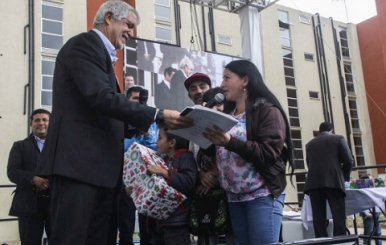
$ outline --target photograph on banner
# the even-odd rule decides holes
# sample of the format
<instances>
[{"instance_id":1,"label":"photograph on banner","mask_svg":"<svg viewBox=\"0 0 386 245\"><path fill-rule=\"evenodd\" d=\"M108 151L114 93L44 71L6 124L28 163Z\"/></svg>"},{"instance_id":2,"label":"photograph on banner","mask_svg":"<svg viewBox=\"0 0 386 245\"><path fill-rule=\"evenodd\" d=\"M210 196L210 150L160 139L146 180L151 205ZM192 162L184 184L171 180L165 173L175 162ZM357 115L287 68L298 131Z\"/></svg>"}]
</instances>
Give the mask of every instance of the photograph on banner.
<instances>
[{"instance_id":1,"label":"photograph on banner","mask_svg":"<svg viewBox=\"0 0 386 245\"><path fill-rule=\"evenodd\" d=\"M125 76L128 75L134 76L135 84L143 87L149 91L148 105L163 109L173 109L181 111L188 106L192 106L193 104L184 85L184 81L191 75L197 72L203 73L209 76L212 82L212 87L220 86L222 81L223 67L231 61L239 58L231 56L216 54L208 52L187 49L165 43L161 43L145 40L137 39L135 40L130 40L125 48Z\"/></svg>"}]
</instances>

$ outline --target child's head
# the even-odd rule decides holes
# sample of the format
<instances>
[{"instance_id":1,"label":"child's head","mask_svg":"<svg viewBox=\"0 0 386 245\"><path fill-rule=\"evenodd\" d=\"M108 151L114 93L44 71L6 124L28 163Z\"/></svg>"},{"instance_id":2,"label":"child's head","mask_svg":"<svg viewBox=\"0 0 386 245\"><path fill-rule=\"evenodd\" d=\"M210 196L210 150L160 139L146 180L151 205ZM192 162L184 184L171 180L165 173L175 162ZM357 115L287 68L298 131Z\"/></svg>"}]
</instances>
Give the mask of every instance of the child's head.
<instances>
[{"instance_id":1,"label":"child's head","mask_svg":"<svg viewBox=\"0 0 386 245\"><path fill-rule=\"evenodd\" d=\"M156 142L158 150L161 153L165 153L170 155L174 153L176 151L180 149L188 149L189 147L189 141L178 136L172 134L167 131L169 130L165 127L161 126L159 129L159 134L157 142Z\"/></svg>"},{"instance_id":2,"label":"child's head","mask_svg":"<svg viewBox=\"0 0 386 245\"><path fill-rule=\"evenodd\" d=\"M223 94L223 92L221 88L219 87L214 87L216 88L212 88L206 91L203 96L203 102L207 103L213 99L218 93ZM224 109L224 102L217 104L212 107L212 109L219 111L223 111Z\"/></svg>"}]
</instances>

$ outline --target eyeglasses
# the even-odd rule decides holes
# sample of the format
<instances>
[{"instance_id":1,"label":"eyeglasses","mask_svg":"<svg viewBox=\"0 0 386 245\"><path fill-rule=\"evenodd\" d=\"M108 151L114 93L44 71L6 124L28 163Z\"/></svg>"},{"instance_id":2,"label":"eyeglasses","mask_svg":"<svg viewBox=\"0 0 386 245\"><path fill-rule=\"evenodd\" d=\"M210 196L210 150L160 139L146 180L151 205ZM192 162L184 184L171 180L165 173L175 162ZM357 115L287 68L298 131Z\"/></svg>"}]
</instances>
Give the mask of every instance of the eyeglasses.
<instances>
[{"instance_id":1,"label":"eyeglasses","mask_svg":"<svg viewBox=\"0 0 386 245\"><path fill-rule=\"evenodd\" d=\"M136 25L127 19L126 18L122 18L120 21L125 24L126 24L129 29L134 29Z\"/></svg>"}]
</instances>

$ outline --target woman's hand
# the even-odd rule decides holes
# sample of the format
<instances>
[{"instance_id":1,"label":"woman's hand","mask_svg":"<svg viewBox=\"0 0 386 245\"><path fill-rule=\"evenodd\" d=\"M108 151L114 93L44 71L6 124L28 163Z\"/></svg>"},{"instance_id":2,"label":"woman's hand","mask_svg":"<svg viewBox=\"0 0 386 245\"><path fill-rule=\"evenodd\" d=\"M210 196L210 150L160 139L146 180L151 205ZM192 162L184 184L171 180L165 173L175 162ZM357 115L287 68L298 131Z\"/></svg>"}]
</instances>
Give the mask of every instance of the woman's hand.
<instances>
[{"instance_id":1,"label":"woman's hand","mask_svg":"<svg viewBox=\"0 0 386 245\"><path fill-rule=\"evenodd\" d=\"M214 144L217 145L221 146L225 146L230 140L230 135L222 130L222 129L216 126L213 126L213 128L206 128L204 133L203 134L205 138L206 138Z\"/></svg>"}]
</instances>

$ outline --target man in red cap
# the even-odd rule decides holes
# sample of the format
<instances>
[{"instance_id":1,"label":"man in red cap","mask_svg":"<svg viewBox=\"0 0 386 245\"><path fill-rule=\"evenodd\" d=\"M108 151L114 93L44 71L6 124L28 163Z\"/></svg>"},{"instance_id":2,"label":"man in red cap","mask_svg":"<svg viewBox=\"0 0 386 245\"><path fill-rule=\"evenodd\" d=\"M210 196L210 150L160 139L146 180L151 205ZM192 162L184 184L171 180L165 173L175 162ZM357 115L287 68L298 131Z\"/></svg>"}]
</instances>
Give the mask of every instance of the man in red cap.
<instances>
[{"instance_id":1,"label":"man in red cap","mask_svg":"<svg viewBox=\"0 0 386 245\"><path fill-rule=\"evenodd\" d=\"M206 74L200 73L194 73L194 74L185 80L184 84L186 89L187 89L189 97L193 102L196 105L202 105L203 101L203 94L211 88L211 82L210 78Z\"/></svg>"}]
</instances>

